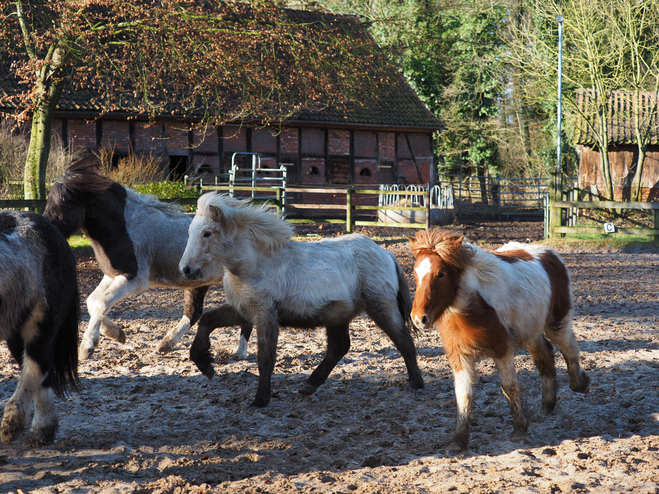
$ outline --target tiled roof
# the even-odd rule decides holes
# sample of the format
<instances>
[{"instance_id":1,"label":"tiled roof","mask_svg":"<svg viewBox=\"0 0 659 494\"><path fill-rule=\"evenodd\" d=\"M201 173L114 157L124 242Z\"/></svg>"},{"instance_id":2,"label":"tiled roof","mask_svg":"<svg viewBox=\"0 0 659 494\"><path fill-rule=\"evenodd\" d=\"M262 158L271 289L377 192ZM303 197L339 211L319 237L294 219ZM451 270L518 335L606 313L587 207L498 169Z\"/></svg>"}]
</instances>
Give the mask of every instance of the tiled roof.
<instances>
[{"instance_id":1,"label":"tiled roof","mask_svg":"<svg viewBox=\"0 0 659 494\"><path fill-rule=\"evenodd\" d=\"M659 119L657 113L657 94L649 92L635 92L613 91L609 93L608 112L608 122L609 144L637 144L637 139L634 128L634 119L637 112L641 117L641 131L649 129L650 133L650 139L649 144L659 144ZM597 127L595 90L577 90L577 104L580 115L576 121L575 143L592 146L597 142L591 127ZM635 110L638 105L640 112Z\"/></svg>"},{"instance_id":2,"label":"tiled roof","mask_svg":"<svg viewBox=\"0 0 659 494\"><path fill-rule=\"evenodd\" d=\"M354 37L367 42L380 61L375 76L382 75L381 79L388 80L390 84L378 86L377 91L370 90L362 95L357 94L353 102L349 102L339 108L328 104L325 109L318 111L302 110L286 121L290 123L342 124L408 128L424 128L430 130L443 129L443 124L423 103L411 87L379 51L379 48L368 32L366 25L359 23L356 17L308 11L286 10L288 17L295 22L304 23L317 21L330 22L343 22ZM59 102L57 111L90 114L101 114L101 107L92 103L95 99L91 91L80 91L74 92L69 88L65 88ZM16 83L7 77L0 62L0 111L12 111L16 109L2 103L2 93L16 88ZM118 104L121 113L130 113L133 106L129 100ZM178 114L175 108L169 108L163 113L169 116ZM259 121L258 114L251 121Z\"/></svg>"}]
</instances>

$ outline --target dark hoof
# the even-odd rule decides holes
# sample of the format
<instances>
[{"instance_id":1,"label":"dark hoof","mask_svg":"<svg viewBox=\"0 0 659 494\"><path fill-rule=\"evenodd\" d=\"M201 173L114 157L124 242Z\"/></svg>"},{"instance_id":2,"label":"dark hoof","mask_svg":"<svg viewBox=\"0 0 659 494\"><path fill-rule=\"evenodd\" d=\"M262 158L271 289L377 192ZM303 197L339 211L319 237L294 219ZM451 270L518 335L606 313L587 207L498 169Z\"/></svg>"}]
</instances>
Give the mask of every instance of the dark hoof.
<instances>
[{"instance_id":1,"label":"dark hoof","mask_svg":"<svg viewBox=\"0 0 659 494\"><path fill-rule=\"evenodd\" d=\"M590 377L581 369L578 379L572 379L572 376L570 376L570 387L573 391L582 393L587 394L590 388Z\"/></svg>"},{"instance_id":2,"label":"dark hoof","mask_svg":"<svg viewBox=\"0 0 659 494\"><path fill-rule=\"evenodd\" d=\"M125 344L126 340L126 336L124 331L120 329L119 328L119 333L116 339L117 342L121 344Z\"/></svg>"},{"instance_id":3,"label":"dark hoof","mask_svg":"<svg viewBox=\"0 0 659 494\"><path fill-rule=\"evenodd\" d=\"M262 400L256 399L248 406L249 410L261 409L268 405L269 401L269 400L266 401Z\"/></svg>"},{"instance_id":4,"label":"dark hoof","mask_svg":"<svg viewBox=\"0 0 659 494\"><path fill-rule=\"evenodd\" d=\"M543 403L541 409L541 414L544 415L550 415L553 411L554 410L556 405L556 401L554 401L550 403Z\"/></svg>"},{"instance_id":5,"label":"dark hoof","mask_svg":"<svg viewBox=\"0 0 659 494\"><path fill-rule=\"evenodd\" d=\"M446 454L449 456L454 456L463 457L466 455L468 448L468 443L454 438L449 443L446 448Z\"/></svg>"},{"instance_id":6,"label":"dark hoof","mask_svg":"<svg viewBox=\"0 0 659 494\"><path fill-rule=\"evenodd\" d=\"M196 363L197 367L201 373L207 377L210 381L214 376L214 369L212 364L202 364Z\"/></svg>"},{"instance_id":7,"label":"dark hoof","mask_svg":"<svg viewBox=\"0 0 659 494\"><path fill-rule=\"evenodd\" d=\"M298 390L298 393L304 395L311 395L318 389L310 384L306 383L303 387Z\"/></svg>"},{"instance_id":8,"label":"dark hoof","mask_svg":"<svg viewBox=\"0 0 659 494\"><path fill-rule=\"evenodd\" d=\"M528 435L526 430L521 429L518 429L514 430L510 437L511 442L516 442L522 444L526 443Z\"/></svg>"},{"instance_id":9,"label":"dark hoof","mask_svg":"<svg viewBox=\"0 0 659 494\"><path fill-rule=\"evenodd\" d=\"M409 382L411 387L415 390L419 390L424 388L424 383L422 379L418 379L416 380L410 380Z\"/></svg>"}]
</instances>

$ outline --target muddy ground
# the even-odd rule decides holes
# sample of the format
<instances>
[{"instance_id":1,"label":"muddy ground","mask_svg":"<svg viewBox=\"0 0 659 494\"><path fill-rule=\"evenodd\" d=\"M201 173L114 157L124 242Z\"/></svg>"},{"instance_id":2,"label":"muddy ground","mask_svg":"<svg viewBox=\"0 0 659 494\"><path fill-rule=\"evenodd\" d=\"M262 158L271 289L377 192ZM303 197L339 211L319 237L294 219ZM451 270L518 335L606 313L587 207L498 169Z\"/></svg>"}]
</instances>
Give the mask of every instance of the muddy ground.
<instances>
[{"instance_id":1,"label":"muddy ground","mask_svg":"<svg viewBox=\"0 0 659 494\"><path fill-rule=\"evenodd\" d=\"M491 362L482 361L476 391L470 452L464 459L446 456L443 450L455 426L455 408L450 370L437 331L425 332L417 338L419 361L426 383L425 390L411 391L402 359L387 338L367 319L359 318L352 324L352 350L311 398L295 392L324 352L324 333L283 329L273 381L274 395L269 407L255 411L247 409L256 390L257 372L254 340L250 343L248 360L237 361L230 358L238 342L238 329L228 328L214 332L211 342L217 354L215 379L208 381L187 358L194 332L185 335L174 353L164 356L153 353L158 341L179 317L183 302L182 291L155 289L117 305L110 314L127 332L125 346L102 338L99 350L79 367L84 390L58 402L60 427L55 444L35 450L19 442L0 446L0 492L77 493L282 493L605 492L659 492L659 254L657 250L611 251L564 246L562 254L573 276L576 310L574 328L581 345L583 365L593 380L588 396L570 392L563 360L558 356L559 402L552 416L540 416L540 381L527 353L519 354L517 364L528 415L533 417L526 444L511 442L512 420ZM539 241L542 237L542 223L476 223L457 226L473 242L493 249L508 240ZM412 282L412 257L398 235L414 231L368 230L384 247L395 252ZM18 371L3 343L0 353L0 402L3 406L16 387ZM86 297L102 277L89 250L78 251L80 288ZM339 232L338 228L310 226L298 230L305 239ZM222 288L211 289L206 305L211 307L223 301ZM82 332L89 317L83 306Z\"/></svg>"}]
</instances>

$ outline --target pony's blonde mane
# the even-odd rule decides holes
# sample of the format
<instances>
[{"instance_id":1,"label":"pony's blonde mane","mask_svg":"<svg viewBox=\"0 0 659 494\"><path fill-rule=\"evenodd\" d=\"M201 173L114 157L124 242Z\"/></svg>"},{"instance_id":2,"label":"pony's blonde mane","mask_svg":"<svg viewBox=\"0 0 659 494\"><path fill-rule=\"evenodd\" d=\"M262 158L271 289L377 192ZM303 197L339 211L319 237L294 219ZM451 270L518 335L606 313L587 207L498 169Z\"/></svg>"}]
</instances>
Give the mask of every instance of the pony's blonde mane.
<instances>
[{"instance_id":1,"label":"pony's blonde mane","mask_svg":"<svg viewBox=\"0 0 659 494\"><path fill-rule=\"evenodd\" d=\"M160 200L154 196L150 194L144 194L133 191L136 195L139 201L145 206L154 208L170 214L177 214L186 213L182 206L176 203L165 202ZM132 190L131 188L126 190Z\"/></svg>"},{"instance_id":2,"label":"pony's blonde mane","mask_svg":"<svg viewBox=\"0 0 659 494\"><path fill-rule=\"evenodd\" d=\"M261 250L272 252L280 249L291 241L294 231L291 225L270 212L270 208L267 204L255 205L249 200L243 200L229 197L225 194L207 193L199 198L197 213L204 215L212 219L232 226L242 233L251 237Z\"/></svg>"},{"instance_id":3,"label":"pony's blonde mane","mask_svg":"<svg viewBox=\"0 0 659 494\"><path fill-rule=\"evenodd\" d=\"M456 232L448 230L441 230L436 228L428 231L417 231L415 239L411 239L410 248L416 257L422 250L431 250L441 257L445 262L461 270L466 267L473 255L473 251L470 245L463 242L464 237Z\"/></svg>"}]
</instances>

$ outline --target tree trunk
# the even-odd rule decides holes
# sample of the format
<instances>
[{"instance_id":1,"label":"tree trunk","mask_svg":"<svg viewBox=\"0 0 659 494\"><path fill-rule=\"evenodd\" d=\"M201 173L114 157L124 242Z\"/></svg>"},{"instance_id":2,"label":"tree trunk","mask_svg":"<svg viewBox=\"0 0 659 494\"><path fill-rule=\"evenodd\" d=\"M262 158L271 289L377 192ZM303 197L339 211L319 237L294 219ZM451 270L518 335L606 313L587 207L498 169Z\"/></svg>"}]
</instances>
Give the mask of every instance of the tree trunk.
<instances>
[{"instance_id":1,"label":"tree trunk","mask_svg":"<svg viewBox=\"0 0 659 494\"><path fill-rule=\"evenodd\" d=\"M30 140L24 170L24 193L25 199L46 199L46 170L51 144L52 129L54 114L63 86L63 82L56 82L46 86L36 102L33 113Z\"/></svg>"}]
</instances>

